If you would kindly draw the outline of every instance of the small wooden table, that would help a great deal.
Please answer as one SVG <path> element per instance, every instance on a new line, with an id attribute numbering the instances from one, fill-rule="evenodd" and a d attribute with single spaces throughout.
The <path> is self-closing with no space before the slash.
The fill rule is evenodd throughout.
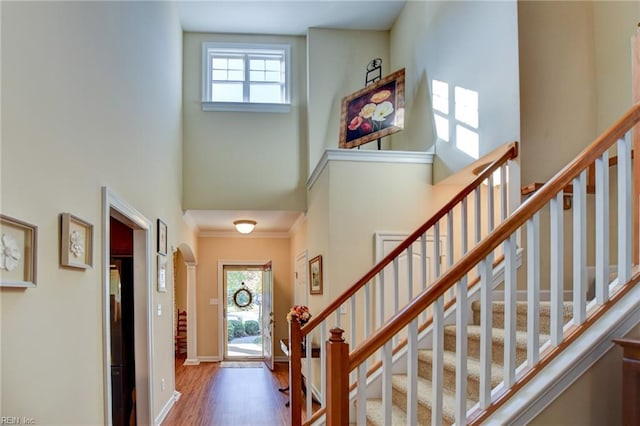
<path id="1" fill-rule="evenodd" d="M 289 339 L 280 339 L 280 347 L 283 353 L 288 357 L 290 357 L 289 350 Z M 312 345 L 311 350 L 311 358 L 320 358 L 320 346 Z M 306 395 L 306 387 L 304 374 L 302 374 L 302 390 Z M 289 391 L 290 386 L 285 386 L 287 387 L 282 387 L 278 389 L 281 392 L 285 392 Z M 302 353 L 301 357 L 306 359 L 306 349 L 302 347 Z M 289 401 L 284 405 L 289 406 Z"/>

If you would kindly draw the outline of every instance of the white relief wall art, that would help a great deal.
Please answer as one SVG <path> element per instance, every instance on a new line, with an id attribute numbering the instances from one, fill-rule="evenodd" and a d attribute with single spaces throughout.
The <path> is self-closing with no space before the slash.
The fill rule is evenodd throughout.
<path id="1" fill-rule="evenodd" d="M 69 213 L 62 213 L 61 218 L 60 259 L 61 266 L 69 267 L 79 269 L 86 269 L 92 267 L 93 237 L 93 225 Z"/>
<path id="2" fill-rule="evenodd" d="M 36 255 L 37 227 L 22 221 L 0 214 L 0 286 L 5 287 L 36 287 Z"/>

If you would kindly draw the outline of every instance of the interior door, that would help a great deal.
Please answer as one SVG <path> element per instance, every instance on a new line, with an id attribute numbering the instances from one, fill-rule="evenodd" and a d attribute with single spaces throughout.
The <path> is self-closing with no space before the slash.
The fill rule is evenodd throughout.
<path id="1" fill-rule="evenodd" d="M 263 283 L 262 287 L 263 291 L 262 298 L 263 309 L 262 320 L 262 328 L 264 363 L 271 370 L 273 370 L 273 354 L 274 350 L 273 337 L 274 316 L 273 311 L 273 274 L 271 261 L 263 266 Z"/>

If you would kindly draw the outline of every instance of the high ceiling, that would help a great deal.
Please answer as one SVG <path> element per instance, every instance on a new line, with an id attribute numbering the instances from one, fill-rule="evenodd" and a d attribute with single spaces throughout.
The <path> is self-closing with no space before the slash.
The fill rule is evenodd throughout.
<path id="1" fill-rule="evenodd" d="M 305 35 L 308 28 L 314 27 L 323 28 L 368 30 L 388 30 L 396 19 L 406 0 L 282 0 L 278 1 L 268 0 L 206 0 L 202 1 L 178 1 L 178 12 L 183 30 L 190 32 L 204 32 L 254 34 Z"/>
<path id="2" fill-rule="evenodd" d="M 204 32 L 248 34 L 305 35 L 308 28 L 321 28 L 367 30 L 389 30 L 407 0 L 220 0 L 186 1 L 179 0 L 177 4 L 179 17 L 183 30 L 189 32 Z M 302 213 L 279 211 L 236 211 L 192 210 L 186 212 L 185 218 L 204 232 L 234 232 L 233 221 L 239 219 L 252 219 L 258 222 L 255 233 L 278 233 L 287 232 Z"/>

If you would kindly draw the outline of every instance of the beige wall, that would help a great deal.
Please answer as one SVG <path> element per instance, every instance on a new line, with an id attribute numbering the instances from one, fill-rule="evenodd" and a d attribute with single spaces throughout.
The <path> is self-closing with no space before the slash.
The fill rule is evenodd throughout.
<path id="1" fill-rule="evenodd" d="M 409 150 L 422 151 L 435 148 L 437 155 L 434 165 L 434 183 L 453 173 L 475 160 L 456 148 L 454 127 L 453 88 L 457 86 L 476 91 L 479 97 L 479 126 L 477 130 L 481 156 L 506 143 L 520 140 L 517 9 L 515 1 L 499 2 L 475 1 L 431 1 L 427 2 L 407 2 L 401 14 L 391 29 L 390 47 L 393 68 L 406 67 L 406 101 L 405 130 L 392 136 L 392 149 L 397 150 Z M 450 88 L 450 141 L 436 140 L 431 103 L 431 82 L 434 79 L 448 83 Z"/>
<path id="2" fill-rule="evenodd" d="M 280 350 L 278 343 L 280 339 L 288 337 L 286 315 L 293 302 L 293 284 L 291 272 L 293 257 L 290 251 L 290 238 L 219 237 L 200 237 L 198 241 L 199 253 L 199 261 L 197 269 L 197 330 L 198 336 L 197 343 L 198 357 L 222 357 L 222 350 L 219 346 L 219 339 L 221 328 L 219 321 L 219 311 L 223 306 L 224 300 L 219 300 L 219 304 L 214 305 L 210 304 L 210 299 L 219 299 L 219 293 L 218 271 L 219 261 L 272 261 L 274 280 L 273 290 L 274 298 L 274 318 L 275 322 L 274 339 L 274 356 L 284 356 Z"/>
<path id="3" fill-rule="evenodd" d="M 1 289 L 1 416 L 30 416 L 39 424 L 87 425 L 104 423 L 103 367 L 102 272 L 108 265 L 102 265 L 102 186 L 107 186 L 154 224 L 150 238 L 155 241 L 155 218 L 162 218 L 168 225 L 168 242 L 171 247 L 185 242 L 195 250 L 195 240 L 181 219 L 181 121 L 182 35 L 174 5 L 160 2 L 1 2 L 2 64 L 1 213 L 38 225 L 37 288 L 25 289 Z M 153 417 L 157 416 L 174 390 L 172 288 L 165 293 L 152 292 L 152 306 L 162 305 L 163 316 L 152 315 L 154 337 L 152 351 L 154 371 Z M 58 264 L 59 213 L 70 212 L 94 225 L 93 267 L 85 271 L 60 268 Z M 161 378 L 166 380 L 166 390 L 160 390 Z M 151 261 L 155 267 L 155 249 Z"/>
<path id="4" fill-rule="evenodd" d="M 604 356 L 594 364 L 587 374 L 583 375 L 531 422 L 531 426 L 566 425 L 618 425 L 623 424 L 622 411 L 622 367 L 623 351 L 619 345 L 614 345 Z M 640 325 L 637 325 L 625 338 L 636 339 L 640 338 Z"/>
<path id="5" fill-rule="evenodd" d="M 308 172 L 311 173 L 321 158 L 326 148 L 338 148 L 341 108 L 341 102 L 343 98 L 364 87 L 367 65 L 373 59 L 382 58 L 382 72 L 383 77 L 397 70 L 392 68 L 389 58 L 388 31 L 356 31 L 310 28 L 307 34 L 308 68 L 308 139 L 309 143 L 308 156 Z M 376 142 L 362 145 L 362 149 L 377 149 Z M 383 141 L 388 149 L 388 142 Z"/>
<path id="6" fill-rule="evenodd" d="M 184 121 L 184 168 L 183 205 L 184 209 L 251 210 L 284 210 L 303 211 L 305 204 L 305 186 L 307 175 L 306 130 L 305 126 L 306 100 L 305 41 L 303 37 L 255 36 L 184 33 L 183 117 Z M 254 43 L 291 43 L 292 103 L 290 113 L 214 112 L 201 110 L 201 50 L 203 41 L 212 41 Z"/>

